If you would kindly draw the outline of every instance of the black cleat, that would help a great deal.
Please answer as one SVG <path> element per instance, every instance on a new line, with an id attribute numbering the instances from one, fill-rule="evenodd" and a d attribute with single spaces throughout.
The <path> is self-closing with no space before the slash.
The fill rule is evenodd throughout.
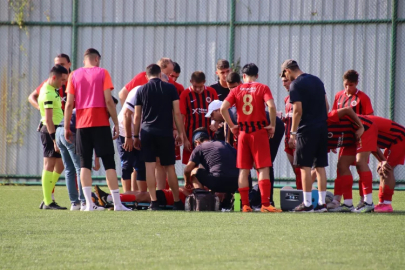
<path id="1" fill-rule="evenodd" d="M 67 208 L 66 207 L 62 207 L 57 204 L 58 203 L 53 202 L 52 203 L 48 205 L 44 204 L 43 209 L 46 210 L 67 210 Z"/>
<path id="2" fill-rule="evenodd" d="M 314 212 L 313 205 L 311 204 L 310 206 L 306 207 L 304 203 L 301 203 L 301 204 L 294 208 L 293 211 L 294 212 Z"/>
<path id="3" fill-rule="evenodd" d="M 106 207 L 104 206 L 108 205 L 107 198 L 109 194 L 101 190 L 98 185 L 95 185 L 94 189 L 96 194 L 98 198 L 98 204 L 103 207 Z"/>
<path id="4" fill-rule="evenodd" d="M 148 209 L 148 210 L 153 211 L 157 211 L 162 210 L 159 205 L 159 202 L 157 201 L 152 201 L 150 204 L 150 205 Z"/>
<path id="5" fill-rule="evenodd" d="M 316 204 L 318 205 L 314 208 L 314 212 L 328 212 L 326 204 L 320 205 L 321 204 Z"/>
<path id="6" fill-rule="evenodd" d="M 39 207 L 39 209 L 43 209 L 44 205 L 44 201 L 42 201 Z"/>
<path id="7" fill-rule="evenodd" d="M 173 210 L 177 211 L 181 211 L 184 210 L 184 205 L 181 200 L 180 201 L 174 202 L 173 209 Z"/>

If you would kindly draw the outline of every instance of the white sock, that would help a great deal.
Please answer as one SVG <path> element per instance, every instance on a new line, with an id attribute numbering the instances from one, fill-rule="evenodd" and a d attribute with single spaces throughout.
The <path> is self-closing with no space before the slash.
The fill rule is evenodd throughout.
<path id="1" fill-rule="evenodd" d="M 111 203 L 112 201 L 113 203 L 113 199 L 111 195 L 111 194 L 107 196 L 107 202 Z"/>
<path id="2" fill-rule="evenodd" d="M 52 196 L 52 200 L 55 201 L 54 193 L 52 193 L 51 196 Z"/>
<path id="3" fill-rule="evenodd" d="M 82 187 L 82 188 L 84 195 L 84 196 L 86 200 L 86 209 L 92 209 L 93 207 L 92 197 L 91 193 L 92 187 L 90 186 L 88 187 Z"/>
<path id="4" fill-rule="evenodd" d="M 312 205 L 312 192 L 303 192 L 304 201 L 303 201 L 305 206 L 308 207 L 311 205 Z"/>
<path id="5" fill-rule="evenodd" d="M 319 196 L 318 203 L 319 205 L 323 205 L 325 204 L 326 192 L 327 191 L 318 191 Z"/>
<path id="6" fill-rule="evenodd" d="M 352 206 L 353 204 L 353 200 L 351 199 L 344 199 L 344 204 L 348 206 Z"/>
<path id="7" fill-rule="evenodd" d="M 368 193 L 370 194 L 365 194 L 364 197 L 364 201 L 368 204 L 372 204 L 373 202 L 372 197 L 372 193 Z"/>
<path id="8" fill-rule="evenodd" d="M 121 202 L 120 197 L 119 189 L 115 189 L 117 190 L 109 190 L 111 191 L 110 195 L 111 194 L 114 206 L 121 206 Z"/>
<path id="9" fill-rule="evenodd" d="M 384 199 L 383 204 L 386 204 L 391 205 L 392 203 L 392 201 L 389 201 L 385 200 Z"/>

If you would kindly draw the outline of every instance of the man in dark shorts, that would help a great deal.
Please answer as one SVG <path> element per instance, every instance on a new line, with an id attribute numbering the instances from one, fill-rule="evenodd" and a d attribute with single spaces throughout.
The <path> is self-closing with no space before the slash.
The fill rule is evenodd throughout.
<path id="1" fill-rule="evenodd" d="M 114 88 L 110 75 L 107 70 L 99 67 L 101 56 L 96 49 L 91 48 L 86 50 L 84 57 L 84 67 L 78 69 L 70 74 L 67 87 L 67 101 L 65 111 L 65 139 L 71 143 L 71 138 L 70 121 L 74 104 L 76 109 L 76 150 L 80 158 L 81 173 L 80 174 L 83 192 L 86 200 L 86 207 L 84 211 L 104 210 L 104 208 L 96 206 L 92 201 L 91 191 L 92 187 L 92 182 L 91 173 L 93 152 L 102 159 L 103 165 L 105 169 L 107 182 L 114 200 L 114 211 L 127 211 L 131 210 L 121 204 L 119 193 L 119 189 L 115 165 L 113 139 L 117 138 L 119 133 L 116 109 L 111 93 Z M 114 138 L 112 137 L 110 127 L 109 118 L 110 116 L 114 124 Z"/>
<path id="2" fill-rule="evenodd" d="M 59 149 L 57 146 L 55 134 L 56 130 L 60 125 L 63 119 L 63 114 L 61 100 L 57 89 L 66 82 L 68 74 L 67 69 L 60 65 L 56 65 L 51 69 L 48 80 L 42 85 L 38 99 L 38 103 L 41 116 L 41 121 L 43 125 L 40 131 L 43 148 L 43 154 L 44 160 L 42 176 L 42 187 L 44 196 L 42 209 L 61 210 L 65 210 L 68 208 L 58 206 L 52 199 L 52 192 L 58 179 L 64 168 Z"/>
<path id="3" fill-rule="evenodd" d="M 328 143 L 327 116 L 328 106 L 324 84 L 319 78 L 301 71 L 296 61 L 289 59 L 284 62 L 281 67 L 281 77 L 285 76 L 291 82 L 290 89 L 290 101 L 293 105 L 293 116 L 289 143 L 290 147 L 296 149 L 294 156 L 294 165 L 299 166 L 301 170 L 304 200 L 302 204 L 293 209 L 297 212 L 327 212 L 325 201 L 326 193 L 326 174 L 325 167 L 328 166 L 328 160 L 327 151 Z M 317 207 L 314 209 L 312 205 L 312 190 L 311 167 L 315 167 L 318 181 L 319 199 Z"/>
<path id="4" fill-rule="evenodd" d="M 173 136 L 173 116 L 178 131 L 178 135 L 176 141 L 178 145 L 182 145 L 183 141 L 184 131 L 179 106 L 179 97 L 174 85 L 161 81 L 161 68 L 155 64 L 151 64 L 146 69 L 146 74 L 148 78 L 148 83 L 140 87 L 137 92 L 135 97 L 134 128 L 134 147 L 140 151 L 145 162 L 146 172 L 146 180 L 151 198 L 150 210 L 160 210 L 156 195 L 156 179 L 155 175 L 156 161 L 158 160 L 165 169 L 168 176 L 168 183 L 173 192 L 174 204 L 174 210 L 180 210 L 184 209 L 184 205 L 179 198 L 179 190 L 178 181 L 174 166 L 175 162 L 175 142 Z M 140 132 L 141 125 L 142 121 L 142 128 Z"/>

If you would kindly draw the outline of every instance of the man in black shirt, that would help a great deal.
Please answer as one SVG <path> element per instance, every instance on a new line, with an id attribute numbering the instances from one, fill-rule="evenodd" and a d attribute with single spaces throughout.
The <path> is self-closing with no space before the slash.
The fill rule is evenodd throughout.
<path id="1" fill-rule="evenodd" d="M 140 87 L 136 94 L 134 125 L 134 147 L 140 151 L 145 162 L 146 172 L 146 180 L 151 198 L 150 210 L 159 210 L 159 205 L 156 195 L 156 181 L 155 174 L 156 160 L 159 159 L 161 164 L 165 169 L 168 176 L 168 182 L 173 194 L 175 210 L 185 209 L 179 198 L 179 190 L 178 181 L 174 166 L 175 162 L 175 144 L 173 136 L 173 115 L 178 132 L 176 139 L 177 145 L 183 145 L 184 127 L 181 116 L 179 106 L 179 97 L 175 85 L 161 81 L 161 69 L 157 64 L 152 64 L 147 67 L 146 72 L 148 79 L 148 83 Z M 142 121 L 142 130 L 140 131 Z M 141 144 L 140 138 L 142 141 L 142 149 Z"/>
<path id="2" fill-rule="evenodd" d="M 206 129 L 203 127 L 195 130 L 193 136 L 193 141 L 196 146 L 192 153 L 189 161 L 184 170 L 184 176 L 186 184 L 186 188 L 202 188 L 206 187 L 215 192 L 234 193 L 238 188 L 238 179 L 239 171 L 236 167 L 236 149 L 222 141 L 210 141 L 208 133 Z M 200 164 L 203 168 L 199 167 Z"/>
<path id="3" fill-rule="evenodd" d="M 228 61 L 223 59 L 219 59 L 217 63 L 216 68 L 216 74 L 218 77 L 218 82 L 210 86 L 215 89 L 218 95 L 218 99 L 222 101 L 226 98 L 230 91 L 227 85 L 227 81 L 226 80 L 227 76 L 230 72 L 230 66 Z"/>
<path id="4" fill-rule="evenodd" d="M 327 119 L 328 103 L 323 82 L 317 77 L 301 71 L 296 61 L 289 59 L 284 62 L 281 67 L 281 74 L 291 81 L 290 90 L 290 101 L 293 105 L 293 112 L 291 130 L 289 142 L 290 148 L 296 148 L 294 156 L 294 165 L 300 167 L 301 171 L 304 199 L 303 203 L 293 209 L 298 212 L 327 212 L 325 201 L 326 193 L 326 174 L 325 167 L 328 166 L 327 147 L 328 134 L 327 129 Z M 317 207 L 313 210 L 312 201 L 312 190 L 311 167 L 315 167 L 318 181 L 319 198 Z"/>

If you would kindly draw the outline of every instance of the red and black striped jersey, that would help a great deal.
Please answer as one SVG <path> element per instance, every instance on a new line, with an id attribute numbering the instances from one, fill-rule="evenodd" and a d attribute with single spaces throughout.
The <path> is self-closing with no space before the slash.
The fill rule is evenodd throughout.
<path id="1" fill-rule="evenodd" d="M 365 93 L 359 90 L 354 94 L 349 96 L 346 94 L 345 90 L 342 90 L 335 95 L 335 97 L 332 110 L 335 110 L 348 107 L 352 107 L 356 114 L 367 115 L 373 114 L 373 110 L 370 99 Z"/>
<path id="2" fill-rule="evenodd" d="M 287 96 L 284 101 L 285 103 L 285 116 L 284 120 L 285 126 L 285 145 L 288 145 L 292 123 L 293 104 L 292 104 L 289 102 L 290 98 L 291 97 Z"/>
<path id="3" fill-rule="evenodd" d="M 377 116 L 368 115 L 363 117 L 367 118 L 375 123 L 378 129 L 378 136 L 377 143 L 379 148 L 383 149 L 390 148 L 395 145 L 399 141 L 405 140 L 405 127 L 389 119 Z"/>
<path id="4" fill-rule="evenodd" d="M 180 108 L 181 114 L 185 116 L 184 118 L 185 130 L 188 139 L 191 143 L 192 135 L 194 130 L 200 127 L 206 127 L 209 132 L 210 118 L 206 118 L 205 115 L 208 111 L 208 107 L 211 102 L 218 99 L 217 93 L 213 88 L 209 87 L 205 87 L 204 91 L 200 94 L 198 94 L 189 87 L 189 88 L 183 91 L 180 97 Z"/>

